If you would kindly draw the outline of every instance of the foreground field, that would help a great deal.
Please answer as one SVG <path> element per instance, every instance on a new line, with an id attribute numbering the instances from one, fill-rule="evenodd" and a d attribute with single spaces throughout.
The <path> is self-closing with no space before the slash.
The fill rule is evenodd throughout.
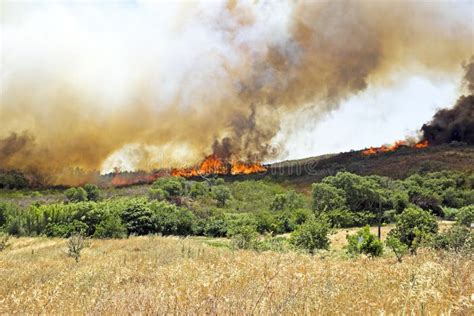
<path id="1" fill-rule="evenodd" d="M 93 240 L 88 248 L 84 250 L 80 262 L 76 263 L 66 255 L 66 239 L 28 238 L 12 239 L 10 248 L 0 253 L 0 313 L 85 313 L 128 314 L 132 313 L 161 314 L 165 313 L 180 314 L 337 314 L 378 314 L 382 313 L 449 314 L 467 315 L 474 313 L 474 262 L 469 257 L 446 253 L 440 254 L 423 250 L 416 256 L 408 257 L 400 264 L 391 256 L 374 259 L 345 259 L 336 253 L 314 256 L 292 253 L 233 251 L 223 247 L 213 247 L 200 240 L 157 237 L 134 237 L 123 240 Z"/>

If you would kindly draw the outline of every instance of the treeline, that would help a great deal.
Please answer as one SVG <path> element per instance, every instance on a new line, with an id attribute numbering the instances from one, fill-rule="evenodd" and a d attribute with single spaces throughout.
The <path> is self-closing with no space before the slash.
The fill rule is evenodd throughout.
<path id="1" fill-rule="evenodd" d="M 259 236 L 266 235 L 271 236 L 294 232 L 290 240 L 293 244 L 305 249 L 318 249 L 327 246 L 327 235 L 332 228 L 407 222 L 414 225 L 396 239 L 411 248 L 417 230 L 421 231 L 416 219 L 427 217 L 432 218 L 438 217 L 456 220 L 465 226 L 474 221 L 474 177 L 469 174 L 445 171 L 423 175 L 415 174 L 403 180 L 395 180 L 378 176 L 361 176 L 345 172 L 325 178 L 321 182 L 313 184 L 311 197 L 284 188 L 276 184 L 264 181 L 247 181 L 226 183 L 221 179 L 212 179 L 200 182 L 177 178 L 160 178 L 150 188 L 147 196 L 135 198 L 121 198 L 103 199 L 100 189 L 93 185 L 65 190 L 65 202 L 47 204 L 35 203 L 23 208 L 10 203 L 0 203 L 0 229 L 7 233 L 19 236 L 32 236 L 67 237 L 77 234 L 99 238 L 120 238 L 132 235 L 156 234 L 185 236 L 196 235 L 215 237 L 232 237 L 238 248 L 260 247 Z M 265 238 L 273 247 L 281 247 L 285 240 L 278 237 Z M 437 234 L 437 228 L 430 230 L 433 234 Z"/>

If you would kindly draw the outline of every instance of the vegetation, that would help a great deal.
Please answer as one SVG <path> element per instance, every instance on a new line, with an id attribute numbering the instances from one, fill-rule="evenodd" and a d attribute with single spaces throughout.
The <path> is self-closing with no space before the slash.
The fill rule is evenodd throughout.
<path id="1" fill-rule="evenodd" d="M 328 223 L 321 221 L 312 220 L 305 223 L 297 228 L 291 237 L 290 242 L 293 246 L 299 249 L 309 252 L 310 254 L 314 254 L 317 250 L 324 249 L 328 249 L 330 242 L 328 236 L 330 230 Z"/>
<path id="2" fill-rule="evenodd" d="M 364 254 L 372 257 L 381 256 L 383 251 L 383 246 L 381 241 L 375 235 L 370 233 L 370 226 L 366 226 L 361 229 L 355 234 L 347 236 L 348 245 L 347 248 L 348 253 L 355 255 L 356 254 Z"/>
<path id="3" fill-rule="evenodd" d="M 474 260 L 466 255 L 448 252 L 441 257 L 436 251 L 421 249 L 416 256 L 407 256 L 402 263 L 395 264 L 392 257 L 381 257 L 370 260 L 363 258 L 342 259 L 337 255 L 311 255 L 295 252 L 282 253 L 271 251 L 256 252 L 245 250 L 234 251 L 200 240 L 145 236 L 116 240 L 94 240 L 91 246 L 83 249 L 78 264 L 64 255 L 65 239 L 23 238 L 12 238 L 11 246 L 0 254 L 1 296 L 0 314 L 171 314 L 178 312 L 184 314 L 342 314 L 410 314 L 445 315 L 449 314 L 470 315 L 473 307 L 471 297 L 474 290 L 472 275 Z"/>
<path id="4" fill-rule="evenodd" d="M 92 184 L 66 190 L 56 189 L 33 192 L 22 189 L 0 191 L 5 198 L 0 202 L 0 245 L 3 249 L 0 259 L 0 270 L 6 286 L 0 289 L 1 311 L 28 313 L 68 312 L 75 313 L 123 312 L 146 313 L 171 313 L 177 310 L 189 313 L 227 313 L 239 306 L 241 314 L 270 313 L 332 313 L 338 310 L 366 313 L 462 313 L 468 310 L 473 289 L 469 282 L 474 246 L 472 229 L 474 177 L 456 171 L 416 174 L 402 180 L 340 172 L 312 185 L 310 192 L 267 180 L 251 180 L 226 182 L 219 177 L 198 181 L 181 178 L 160 178 L 153 185 L 116 189 L 100 189 Z M 70 287 L 88 303 L 78 305 L 65 287 Z M 52 279 L 49 290 L 30 288 L 56 275 Z M 24 280 L 25 284 L 12 290 L 13 280 Z M 71 269 L 72 260 L 64 260 L 67 255 L 79 263 Z M 374 235 L 380 225 L 382 240 Z M 27 265 L 18 265 L 18 259 L 29 261 Z M 97 238 L 88 248 L 89 238 Z M 373 259 L 357 258 L 362 254 Z M 370 271 L 371 283 L 365 279 Z M 466 287 L 452 286 L 468 283 Z M 442 219 L 452 220 L 447 225 Z"/>

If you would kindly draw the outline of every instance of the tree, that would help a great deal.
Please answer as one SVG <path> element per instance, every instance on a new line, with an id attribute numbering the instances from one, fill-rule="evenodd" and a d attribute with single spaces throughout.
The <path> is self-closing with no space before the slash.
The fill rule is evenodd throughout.
<path id="1" fill-rule="evenodd" d="M 83 187 L 84 189 L 87 193 L 87 199 L 91 201 L 96 201 L 99 199 L 100 195 L 100 191 L 97 185 L 91 184 L 85 184 Z"/>
<path id="2" fill-rule="evenodd" d="M 217 185 L 212 188 L 212 192 L 214 196 L 217 201 L 219 206 L 221 207 L 225 206 L 226 202 L 231 198 L 231 193 L 230 189 L 223 185 Z"/>
<path id="3" fill-rule="evenodd" d="M 68 245 L 67 243 L 68 249 L 68 256 L 69 256 L 75 259 L 76 263 L 78 263 L 81 255 L 81 251 L 86 247 L 86 241 L 83 235 L 79 234 L 76 234 L 71 236 L 68 240 Z"/>
<path id="4" fill-rule="evenodd" d="M 328 249 L 329 247 L 330 241 L 328 237 L 329 231 L 330 231 L 328 223 L 323 221 L 312 220 L 305 223 L 298 228 L 292 234 L 290 238 L 290 242 L 295 248 L 307 251 L 311 254 L 313 254 L 319 249 Z"/>
<path id="5" fill-rule="evenodd" d="M 347 249 L 348 253 L 353 254 L 365 254 L 372 257 L 379 256 L 383 253 L 383 246 L 381 241 L 375 235 L 370 233 L 370 228 L 367 224 L 365 227 L 361 229 L 355 234 L 351 235 L 347 235 L 348 244 Z"/>
<path id="6" fill-rule="evenodd" d="M 70 188 L 64 192 L 67 199 L 71 202 L 77 202 L 86 201 L 87 199 L 87 192 L 81 187 L 76 188 L 72 187 L 74 188 Z"/>
<path id="7" fill-rule="evenodd" d="M 430 212 L 414 207 L 408 208 L 400 214 L 396 216 L 396 227 L 388 234 L 397 238 L 408 247 L 411 251 L 415 251 L 422 241 L 429 239 L 438 232 L 438 225 L 435 217 Z"/>
<path id="8" fill-rule="evenodd" d="M 344 195 L 344 191 L 326 183 L 316 183 L 312 185 L 313 206 L 313 210 L 317 213 L 329 211 L 337 209 L 347 209 L 346 200 Z"/>

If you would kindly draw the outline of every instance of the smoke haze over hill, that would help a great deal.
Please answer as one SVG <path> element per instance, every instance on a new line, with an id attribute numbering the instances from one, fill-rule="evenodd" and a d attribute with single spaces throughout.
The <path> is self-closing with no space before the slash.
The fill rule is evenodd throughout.
<path id="1" fill-rule="evenodd" d="M 113 166 L 146 170 L 194 163 L 213 152 L 224 158 L 246 161 L 260 161 L 277 157 L 284 148 L 284 138 L 275 143 L 275 137 L 281 129 L 282 118 L 308 106 L 317 115 L 337 109 L 343 100 L 366 89 L 371 83 L 383 82 L 390 73 L 402 71 L 422 73 L 428 76 L 458 72 L 460 64 L 472 55 L 473 24 L 450 3 L 434 3 L 353 1 L 323 2 L 229 2 L 215 3 L 153 4 L 145 1 L 134 4 L 107 3 L 68 4 L 50 3 L 2 3 L 1 29 L 0 168 L 30 170 L 54 176 L 66 183 L 72 169 L 98 170 Z M 127 159 L 118 161 L 111 158 L 118 151 Z"/>

